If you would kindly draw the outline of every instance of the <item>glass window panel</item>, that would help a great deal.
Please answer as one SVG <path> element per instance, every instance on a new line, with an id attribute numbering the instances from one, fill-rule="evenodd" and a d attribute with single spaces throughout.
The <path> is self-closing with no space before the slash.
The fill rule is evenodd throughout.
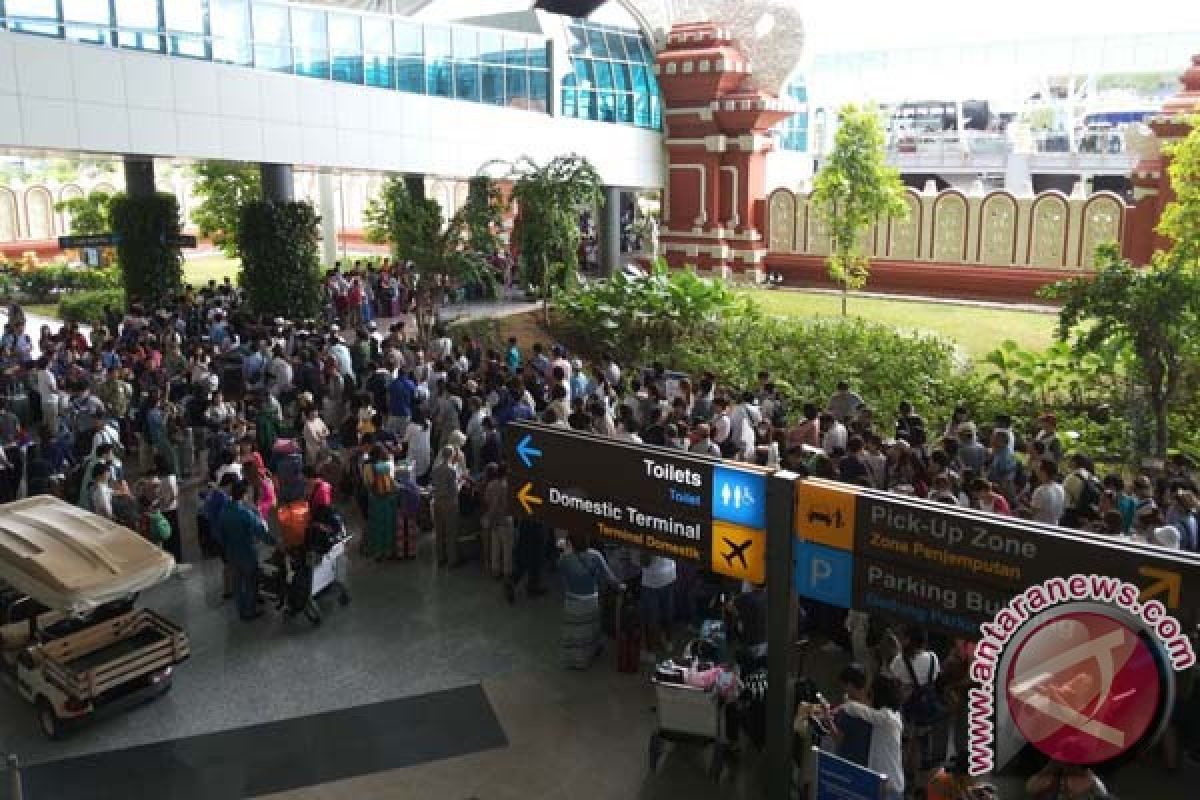
<path id="1" fill-rule="evenodd" d="M 367 53 L 364 58 L 364 81 L 367 86 L 383 88 L 395 88 L 394 81 L 393 60 L 386 55 Z"/>
<path id="2" fill-rule="evenodd" d="M 531 70 L 529 74 L 531 105 L 532 110 L 544 112 L 549 110 L 549 72 L 544 70 Z"/>
<path id="3" fill-rule="evenodd" d="M 641 48 L 641 40 L 639 36 L 627 34 L 624 37 L 624 43 L 629 61 L 642 61 L 643 59 Z"/>
<path id="4" fill-rule="evenodd" d="M 201 58 L 208 58 L 208 50 L 205 40 L 205 0 L 164 0 L 163 7 L 168 52 L 173 55 Z"/>
<path id="5" fill-rule="evenodd" d="M 634 123 L 641 127 L 651 127 L 651 122 L 649 96 L 644 94 L 634 94 Z"/>
<path id="6" fill-rule="evenodd" d="M 364 83 L 362 47 L 362 17 L 330 13 L 328 18 L 331 65 L 331 77 L 336 81 L 358 84 Z"/>
<path id="7" fill-rule="evenodd" d="M 572 87 L 564 87 L 562 94 L 561 107 L 561 114 L 565 117 L 576 117 L 578 114 L 578 103 L 576 90 Z"/>
<path id="8" fill-rule="evenodd" d="M 633 120 L 633 95 L 630 93 L 619 93 L 617 96 L 617 118 L 619 122 L 626 123 L 631 123 Z"/>
<path id="9" fill-rule="evenodd" d="M 537 40 L 530 40 L 528 47 L 528 62 L 530 67 L 539 68 L 548 68 L 547 42 Z"/>
<path id="10" fill-rule="evenodd" d="M 162 45 L 158 30 L 159 24 L 157 0 L 116 0 L 115 6 L 118 31 L 118 44 L 123 47 L 146 50 L 161 51 Z"/>
<path id="11" fill-rule="evenodd" d="M 254 60 L 257 67 L 275 71 L 290 72 L 292 67 L 292 55 L 289 29 L 288 8 L 256 2 L 253 6 Z"/>
<path id="12" fill-rule="evenodd" d="M 475 102 L 480 102 L 480 64 L 474 63 L 456 62 L 454 66 L 455 82 L 455 95 L 457 99 Z"/>
<path id="13" fill-rule="evenodd" d="M 610 89 L 614 86 L 611 65 L 608 61 L 595 61 L 594 66 L 595 78 L 597 87 L 601 89 Z"/>
<path id="14" fill-rule="evenodd" d="M 616 33 L 610 32 L 606 34 L 606 41 L 612 58 L 622 60 L 627 60 L 628 58 L 624 41 L 624 37 Z"/>
<path id="15" fill-rule="evenodd" d="M 453 71 L 451 63 L 447 61 L 434 61 L 426 64 L 426 88 L 429 95 L 444 97 L 454 97 Z"/>
<path id="16" fill-rule="evenodd" d="M 583 28 L 577 25 L 572 25 L 568 27 L 569 45 L 569 52 L 571 56 L 582 56 L 587 54 L 587 36 Z"/>
<path id="17" fill-rule="evenodd" d="M 594 88 L 595 82 L 593 67 L 593 62 L 589 59 L 576 59 L 574 63 L 574 69 L 578 85 L 582 88 Z"/>
<path id="18" fill-rule="evenodd" d="M 252 61 L 252 51 L 249 40 L 249 8 L 246 0 L 209 0 L 209 11 L 212 40 L 212 58 L 216 61 L 241 65 L 250 65 Z"/>
<path id="19" fill-rule="evenodd" d="M 524 66 L 528 64 L 527 41 L 524 37 L 505 36 L 504 42 L 505 58 L 505 62 L 510 66 Z"/>
<path id="20" fill-rule="evenodd" d="M 429 60 L 442 59 L 448 59 L 452 56 L 451 37 L 450 29 L 434 26 L 426 26 L 424 31 L 425 41 L 425 55 Z"/>
<path id="21" fill-rule="evenodd" d="M 479 32 L 479 47 L 480 57 L 485 63 L 498 64 L 504 63 L 504 57 L 503 38 L 498 32 Z"/>
<path id="22" fill-rule="evenodd" d="M 452 32 L 452 45 L 453 57 L 457 60 L 478 60 L 479 50 L 478 33 L 473 29 L 455 28 Z"/>
<path id="23" fill-rule="evenodd" d="M 295 62 L 295 73 L 299 75 L 328 79 L 330 75 L 329 51 L 326 24 L 327 18 L 325 12 L 291 8 L 291 32 Z"/>
<path id="24" fill-rule="evenodd" d="M 504 81 L 505 70 L 503 66 L 492 64 L 485 64 L 482 69 L 481 87 L 482 91 L 482 102 L 490 104 L 501 105 L 505 104 Z"/>
<path id="25" fill-rule="evenodd" d="M 599 120 L 606 122 L 616 122 L 616 98 L 614 93 L 610 91 L 603 91 L 598 93 Z"/>
<path id="26" fill-rule="evenodd" d="M 579 106 L 578 117 L 582 119 L 597 120 L 598 118 L 596 96 L 595 91 L 585 90 L 579 92 Z"/>
<path id="27" fill-rule="evenodd" d="M 632 66 L 633 80 L 633 87 L 635 91 L 647 94 L 651 94 L 652 90 L 649 80 L 649 71 L 646 66 L 635 64 Z"/>
<path id="28" fill-rule="evenodd" d="M 394 49 L 397 56 L 411 56 L 422 57 L 424 52 L 422 30 L 421 26 L 397 22 L 395 26 L 394 43 Z"/>
<path id="29" fill-rule="evenodd" d="M 657 95 L 651 95 L 650 99 L 651 113 L 651 127 L 655 129 L 660 129 L 662 125 L 662 117 L 660 101 Z"/>
<path id="30" fill-rule="evenodd" d="M 392 39 L 393 33 L 391 21 L 383 17 L 377 16 L 364 16 L 362 22 L 363 50 L 368 53 L 384 55 L 390 54 L 392 50 Z"/>
<path id="31" fill-rule="evenodd" d="M 633 89 L 628 66 L 622 63 L 612 63 L 612 70 L 616 87 L 624 91 L 629 91 Z"/>
<path id="32" fill-rule="evenodd" d="M 506 73 L 506 87 L 507 105 L 522 108 L 528 108 L 528 71 L 518 68 L 507 68 Z"/>
<path id="33" fill-rule="evenodd" d="M 63 18 L 66 23 L 65 34 L 68 39 L 97 44 L 108 43 L 109 29 L 111 25 L 109 0 L 63 0 Z M 69 23 L 85 23 L 81 25 L 73 25 Z"/>
<path id="34" fill-rule="evenodd" d="M 588 29 L 587 33 L 590 49 L 593 56 L 597 58 L 605 58 L 609 57 L 608 47 L 603 32 L 593 29 Z"/>
<path id="35" fill-rule="evenodd" d="M 8 0 L 5 6 L 5 12 L 9 19 L 8 28 L 15 31 L 53 36 L 57 36 L 61 33 L 58 24 L 58 8 L 55 0 Z"/>

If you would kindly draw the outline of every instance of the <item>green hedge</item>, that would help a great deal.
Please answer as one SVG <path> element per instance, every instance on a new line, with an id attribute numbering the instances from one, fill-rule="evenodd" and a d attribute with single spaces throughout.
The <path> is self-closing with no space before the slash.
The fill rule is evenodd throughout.
<path id="1" fill-rule="evenodd" d="M 238 247 L 242 257 L 241 285 L 246 289 L 249 305 L 255 312 L 300 319 L 316 317 L 320 311 L 319 218 L 311 204 L 299 202 L 288 203 L 253 202 L 242 206 L 238 237 Z"/>
<path id="2" fill-rule="evenodd" d="M 88 324 L 100 323 L 105 319 L 104 312 L 106 305 L 122 310 L 125 306 L 125 293 L 122 288 L 86 291 L 78 291 L 62 297 L 59 303 L 59 315 L 63 320 Z"/>
<path id="3" fill-rule="evenodd" d="M 130 302 L 138 302 L 155 307 L 169 304 L 181 291 L 183 261 L 179 247 L 167 242 L 182 234 L 179 205 L 175 195 L 161 192 L 140 198 L 120 193 L 113 198 L 110 208 L 113 231 L 121 238 L 117 249 L 123 285 Z"/>
<path id="4" fill-rule="evenodd" d="M 14 279 L 16 289 L 35 303 L 51 302 L 58 291 L 84 291 L 117 289 L 121 287 L 120 272 L 115 268 L 98 269 L 84 268 L 74 268 L 59 264 L 41 267 L 31 272 L 15 274 Z"/>

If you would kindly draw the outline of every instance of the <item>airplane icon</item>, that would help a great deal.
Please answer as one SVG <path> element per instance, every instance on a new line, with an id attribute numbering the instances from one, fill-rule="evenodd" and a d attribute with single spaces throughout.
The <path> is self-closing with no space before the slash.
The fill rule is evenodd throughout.
<path id="1" fill-rule="evenodd" d="M 814 510 L 810 510 L 808 514 L 808 520 L 810 523 L 821 522 L 827 527 L 841 528 L 844 521 L 840 509 L 830 513 Z"/>
<path id="2" fill-rule="evenodd" d="M 733 561 L 736 557 L 741 563 L 743 570 L 748 570 L 749 566 L 747 562 L 745 552 L 752 545 L 753 539 L 748 539 L 739 545 L 727 537 L 722 537 L 725 544 L 730 548 L 729 552 L 722 554 L 729 568 L 733 568 Z"/>

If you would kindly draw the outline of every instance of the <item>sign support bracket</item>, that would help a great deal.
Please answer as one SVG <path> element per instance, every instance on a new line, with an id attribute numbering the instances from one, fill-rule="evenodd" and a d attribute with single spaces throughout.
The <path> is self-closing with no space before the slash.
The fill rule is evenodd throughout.
<path id="1" fill-rule="evenodd" d="M 797 631 L 797 605 L 793 577 L 793 516 L 795 505 L 795 485 L 798 475 L 782 470 L 769 477 L 767 484 L 767 528 L 768 680 L 766 708 L 767 784 L 767 800 L 790 800 L 793 768 L 792 760 L 794 688 L 796 671 L 794 643 Z"/>

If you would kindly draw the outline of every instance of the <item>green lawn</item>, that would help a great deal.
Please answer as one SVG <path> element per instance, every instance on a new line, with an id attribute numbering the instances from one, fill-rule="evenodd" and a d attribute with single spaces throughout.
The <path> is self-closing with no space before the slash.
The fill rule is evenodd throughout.
<path id="1" fill-rule="evenodd" d="M 216 255 L 187 259 L 184 265 L 184 281 L 198 289 L 204 286 L 210 280 L 215 280 L 220 284 L 227 275 L 236 281 L 237 275 L 240 268 L 240 260 L 227 258 L 222 255 Z"/>
<path id="2" fill-rule="evenodd" d="M 905 329 L 936 333 L 956 342 L 973 358 L 980 359 L 1006 339 L 1012 339 L 1024 348 L 1041 349 L 1052 343 L 1057 316 L 1053 314 L 1016 310 L 1005 310 L 952 304 L 850 296 L 848 310 L 851 315 Z M 835 294 L 786 290 L 763 290 L 753 289 L 744 291 L 756 300 L 767 313 L 805 318 L 838 316 L 841 312 L 841 297 Z"/>

